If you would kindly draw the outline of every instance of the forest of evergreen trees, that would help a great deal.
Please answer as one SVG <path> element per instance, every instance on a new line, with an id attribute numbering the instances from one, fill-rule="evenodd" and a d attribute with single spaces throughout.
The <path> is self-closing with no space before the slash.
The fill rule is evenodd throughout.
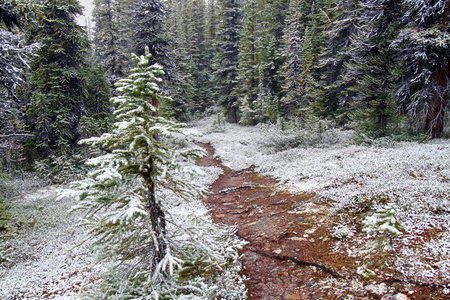
<path id="1" fill-rule="evenodd" d="M 217 118 L 244 125 L 267 123 L 289 126 L 295 130 L 305 131 L 309 124 L 324 124 L 359 133 L 370 141 L 380 137 L 411 138 L 444 138 L 449 136 L 448 100 L 450 68 L 450 0 L 94 0 L 93 21 L 82 27 L 75 20 L 84 11 L 78 0 L 0 0 L 0 180 L 29 170 L 54 183 L 72 182 L 69 189 L 59 191 L 59 199 L 69 198 L 85 211 L 81 224 L 85 226 L 95 259 L 109 263 L 103 275 L 96 277 L 95 299 L 118 295 L 113 299 L 164 298 L 175 295 L 203 295 L 200 299 L 246 299 L 245 279 L 240 276 L 239 250 L 246 242 L 236 239 L 237 228 L 214 223 L 199 198 L 207 191 L 207 183 L 197 183 L 199 171 L 189 164 L 206 153 L 202 149 L 177 146 L 188 144 L 178 136 L 191 134 L 182 123 L 217 114 Z M 419 202 L 413 197 L 422 197 L 422 192 L 407 193 L 417 182 L 395 186 L 406 177 L 395 177 L 385 182 L 385 192 L 356 196 L 342 204 L 368 208 L 370 202 L 386 202 L 390 195 L 408 210 Z M 448 211 L 447 195 L 445 166 L 435 165 L 433 177 L 439 178 L 439 184 L 423 182 L 418 185 L 427 193 L 420 207 L 429 206 L 433 213 L 443 214 Z M 0 182 L 0 231 L 6 230 L 10 219 L 1 215 L 8 210 L 3 191 L 8 189 Z M 358 176 L 352 168 L 351 179 L 340 178 L 329 182 L 355 182 L 354 176 L 377 178 L 375 172 L 363 171 Z M 389 204 L 381 217 L 395 220 L 396 206 Z M 407 180 L 429 176 L 411 172 L 409 162 Z M 366 225 L 377 225 L 372 217 Z M 413 223 L 422 216 L 414 213 Z M 421 159 L 427 168 L 433 164 Z M 430 185 L 437 191 L 430 196 Z M 400 201 L 400 193 L 409 198 Z"/>
<path id="2" fill-rule="evenodd" d="M 75 23 L 75 17 L 83 12 L 78 0 L 0 0 L 0 44 L 2 53 L 0 59 L 0 155 L 3 159 L 3 167 L 7 168 L 6 160 L 45 160 L 75 154 L 80 150 L 77 142 L 81 139 L 107 131 L 111 123 L 112 108 L 109 99 L 114 93 L 114 83 L 130 74 L 131 54 L 143 55 L 145 46 L 149 46 L 153 63 L 159 63 L 165 69 L 164 92 L 174 100 L 159 105 L 164 116 L 186 122 L 203 115 L 215 107 L 222 107 L 228 121 L 251 125 L 263 122 L 295 121 L 299 124 L 316 119 L 330 120 L 336 126 L 361 130 L 371 137 L 399 134 L 423 133 L 435 138 L 444 137 L 448 97 L 450 68 L 449 1 L 437 0 L 130 0 L 95 0 L 91 31 Z"/>

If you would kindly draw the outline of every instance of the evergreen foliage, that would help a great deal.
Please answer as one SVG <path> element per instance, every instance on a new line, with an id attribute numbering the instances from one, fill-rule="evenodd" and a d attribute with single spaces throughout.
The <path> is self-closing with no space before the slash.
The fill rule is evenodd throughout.
<path id="1" fill-rule="evenodd" d="M 125 5 L 128 1 L 104 0 L 94 0 L 94 6 L 93 17 L 95 21 L 94 32 L 94 53 L 99 65 L 103 68 L 107 77 L 112 85 L 126 74 L 129 61 L 126 53 L 128 53 L 128 40 L 125 34 L 128 26 L 124 26 L 129 20 L 122 13 L 121 5 Z"/>
<path id="2" fill-rule="evenodd" d="M 11 3 L 9 3 L 5 0 L 1 0 L 0 3 L 0 22 L 4 24 L 9 31 L 11 31 L 11 29 L 15 27 L 21 28 L 24 26 L 23 25 L 18 15 L 14 10 L 12 7 Z"/>
<path id="3" fill-rule="evenodd" d="M 83 134 L 90 131 L 91 126 L 101 131 L 106 130 L 109 111 L 108 100 L 108 89 L 102 83 L 103 74 L 92 70 L 87 64 L 85 59 L 88 42 L 81 27 L 75 23 L 75 15 L 81 13 L 81 7 L 77 1 L 71 0 L 57 1 L 49 0 L 40 6 L 40 10 L 37 14 L 36 26 L 28 32 L 30 41 L 39 42 L 41 46 L 31 65 L 32 74 L 29 80 L 29 98 L 26 107 L 26 124 L 28 129 L 34 136 L 27 144 L 28 153 L 36 158 L 48 158 L 50 154 L 67 155 L 75 152 L 78 147 L 77 143 Z M 86 92 L 95 90 L 96 95 Z"/>
<path id="4" fill-rule="evenodd" d="M 239 72 L 238 79 L 239 83 L 238 90 L 238 94 L 242 101 L 246 96 L 249 106 L 256 99 L 258 83 L 258 73 L 256 67 L 257 63 L 256 42 L 256 32 L 258 20 L 258 14 L 257 1 L 248 0 L 243 3 L 242 14 L 242 26 L 239 51 Z"/>
<path id="5" fill-rule="evenodd" d="M 190 120 L 195 115 L 199 115 L 213 104 L 213 88 L 211 83 L 212 71 L 211 60 L 214 55 L 213 46 L 213 37 L 215 34 L 215 29 L 214 18 L 209 15 L 215 14 L 215 9 L 212 9 L 210 4 L 208 9 L 204 0 L 182 0 L 178 1 L 169 1 L 168 27 L 171 37 L 171 51 L 174 57 L 173 60 L 174 67 L 172 81 L 168 86 L 174 96 L 174 100 L 170 105 L 174 117 L 182 121 Z"/>
<path id="6" fill-rule="evenodd" d="M 425 132 L 435 139 L 441 137 L 444 129 L 444 118 L 447 107 L 449 87 L 448 80 L 450 76 L 450 66 L 448 57 L 450 53 L 449 36 L 450 1 L 417 1 L 403 0 L 405 14 L 401 20 L 406 27 L 400 31 L 396 40 L 392 43 L 392 47 L 397 50 L 397 59 L 403 71 L 398 78 L 398 87 L 395 94 L 403 110 L 407 112 L 418 128 L 425 122 Z"/>
<path id="7" fill-rule="evenodd" d="M 12 152 L 19 150 L 19 146 L 18 141 L 22 142 L 26 137 L 24 120 L 23 99 L 18 98 L 20 91 L 26 84 L 26 78 L 30 70 L 29 64 L 39 47 L 38 43 L 33 43 L 29 45 L 26 44 L 26 39 L 24 34 L 15 33 L 0 28 L 0 156 L 2 160 L 3 169 L 8 171 L 9 167 L 8 160 L 13 158 Z M 11 17 L 18 18 L 15 13 L 8 11 L 4 17 L 7 18 Z M 12 26 L 9 22 L 14 22 L 13 20 L 5 21 L 8 26 Z M 20 20 L 16 19 L 17 23 Z"/>
<path id="8" fill-rule="evenodd" d="M 173 100 L 170 104 L 171 115 L 181 121 L 187 121 L 192 119 L 193 113 L 193 100 L 195 92 L 193 76 L 189 70 L 189 60 L 187 44 L 187 37 L 185 33 L 184 10 L 185 5 L 184 1 L 179 1 L 168 1 L 168 6 L 167 29 L 171 43 L 169 48 L 173 56 L 172 58 L 173 66 L 172 73 L 173 75 L 168 83 Z"/>
<path id="9" fill-rule="evenodd" d="M 326 6 L 324 11 L 329 21 L 324 31 L 325 39 L 324 51 L 320 55 L 320 87 L 318 91 L 318 97 L 311 106 L 313 113 L 322 118 L 335 118 L 341 125 L 349 121 L 348 105 L 353 94 L 347 89 L 355 84 L 355 78 L 350 75 L 346 63 L 352 59 L 352 38 L 361 26 L 360 17 L 362 9 L 358 1 L 353 1 L 339 0 L 335 2 L 330 1 Z"/>
<path id="10" fill-rule="evenodd" d="M 160 0 L 135 0 L 132 21 L 132 34 L 133 38 L 131 47 L 134 53 L 138 55 L 144 55 L 144 50 L 146 46 L 151 45 L 149 50 L 152 55 L 151 62 L 156 62 L 163 66 L 165 69 L 169 66 L 167 54 L 169 42 L 165 29 L 167 14 L 167 9 L 165 3 Z"/>
<path id="11" fill-rule="evenodd" d="M 395 0 L 389 1 L 368 1 L 363 3 L 364 11 L 360 20 L 364 25 L 353 35 L 351 44 L 352 52 L 352 57 L 346 65 L 347 75 L 353 78 L 354 84 L 349 87 L 349 93 L 354 95 L 348 102 L 353 120 L 357 120 L 362 126 L 366 126 L 365 130 L 375 136 L 381 136 L 386 135 L 389 122 L 393 119 L 396 107 L 393 97 L 394 74 L 397 70 L 394 61 L 394 50 L 389 46 L 398 31 L 398 18 L 400 14 L 400 2 Z"/>
<path id="12" fill-rule="evenodd" d="M 238 74 L 239 50 L 240 18 L 240 2 L 233 0 L 224 0 L 220 2 L 221 5 L 219 18 L 220 19 L 216 42 L 217 51 L 213 63 L 214 73 L 213 80 L 215 84 L 215 92 L 217 103 L 225 107 L 230 120 L 235 123 L 238 122 L 238 114 L 239 104 L 236 93 L 236 89 L 239 84 L 237 80 Z"/>
<path id="13" fill-rule="evenodd" d="M 212 88 L 210 80 L 210 67 L 211 63 L 209 60 L 207 40 L 206 21 L 206 6 L 204 0 L 187 0 L 187 5 L 184 13 L 187 14 L 186 25 L 186 37 L 189 61 L 188 64 L 188 72 L 192 75 L 194 86 L 193 103 L 195 112 L 203 112 L 206 108 L 210 107 L 213 102 L 212 96 Z"/>
<path id="14" fill-rule="evenodd" d="M 138 48 L 149 42 L 161 51 L 153 53 L 155 61 L 161 63 L 169 73 L 167 87 L 176 98 L 172 103 L 164 105 L 173 117 L 186 121 L 205 112 L 211 105 L 219 104 L 224 107 L 229 120 L 236 122 L 243 116 L 241 109 L 245 107 L 246 124 L 269 121 L 274 122 L 280 117 L 299 118 L 306 122 L 309 112 L 322 119 L 335 119 L 339 125 L 359 128 L 372 136 L 388 135 L 401 126 L 402 115 L 407 112 L 418 127 L 423 127 L 435 137 L 441 136 L 448 102 L 446 89 L 447 55 L 447 18 L 448 10 L 442 0 L 419 5 L 414 1 L 402 0 L 331 0 L 299 1 L 295 0 L 233 1 L 175 0 L 167 1 L 167 19 L 164 15 L 164 6 L 159 1 L 139 0 L 127 6 L 134 11 L 134 25 L 117 34 L 118 45 L 129 45 L 123 33 L 128 32 Z M 122 66 L 127 66 L 125 61 L 115 60 Z M 166 28 L 167 36 L 160 32 L 162 28 Z M 110 7 L 125 7 L 116 3 Z M 119 32 L 117 21 L 113 27 Z M 128 11 L 120 20 L 127 19 Z M 111 15 L 121 14 L 112 10 Z M 168 56 L 174 57 L 165 61 Z"/>
<path id="15" fill-rule="evenodd" d="M 238 79 L 241 83 L 237 90 L 242 102 L 246 96 L 250 106 L 255 109 L 255 114 L 254 119 L 258 122 L 266 120 L 276 121 L 279 115 L 279 93 L 281 89 L 281 84 L 277 74 L 282 64 L 282 60 L 280 54 L 280 50 L 282 46 L 282 34 L 286 13 L 287 2 L 282 0 L 276 1 L 258 1 L 248 0 L 243 5 L 243 22 L 241 34 L 241 42 L 239 56 L 239 72 Z"/>
<path id="16" fill-rule="evenodd" d="M 189 228 L 184 228 L 185 219 L 177 220 L 175 214 L 181 214 L 182 218 L 191 218 L 189 210 L 185 205 L 203 192 L 203 188 L 187 180 L 193 168 L 180 166 L 180 159 L 194 159 L 204 155 L 204 150 L 196 149 L 184 150 L 176 149 L 168 143 L 174 133 L 185 134 L 183 126 L 159 116 L 157 102 L 165 100 L 158 86 L 164 73 L 160 65 L 148 65 L 151 55 L 147 46 L 144 56 L 131 55 L 137 64 L 127 79 L 122 79 L 116 84 L 119 95 L 111 99 L 116 106 L 114 128 L 110 133 L 80 141 L 93 147 L 100 146 L 109 152 L 86 162 L 94 168 L 86 179 L 72 184 L 72 190 L 66 191 L 69 195 L 77 195 L 80 199 L 79 208 L 87 210 L 84 224 L 90 227 L 90 238 L 99 260 L 112 261 L 112 270 L 99 282 L 106 285 L 99 287 L 101 292 L 116 298 L 127 298 L 133 296 L 160 296 L 176 294 L 207 295 L 210 299 L 218 297 L 223 290 L 210 290 L 206 282 L 213 277 L 207 273 L 214 272 L 215 264 L 222 265 L 226 270 L 231 258 L 236 264 L 237 254 L 233 248 L 239 245 L 225 228 L 216 227 L 217 232 L 213 234 L 204 232 L 206 238 L 217 235 L 222 238 L 214 237 L 209 245 L 212 249 L 203 250 L 190 236 L 198 234 Z M 194 212 L 194 218 L 202 218 L 202 211 Z M 179 212 L 172 210 L 180 205 L 184 207 Z M 223 247 L 219 240 L 232 248 Z M 241 295 L 236 295 L 233 299 L 240 299 Z M 210 255 L 218 255 L 215 259 Z M 227 234 L 226 240 L 221 239 Z M 62 197 L 68 194 L 62 193 Z"/>
<path id="17" fill-rule="evenodd" d="M 288 17 L 287 15 L 286 25 L 283 37 L 284 41 L 284 46 L 282 50 L 282 55 L 285 60 L 280 72 L 284 82 L 283 86 L 284 96 L 282 100 L 286 113 L 290 118 L 302 106 L 300 102 L 302 93 L 301 83 L 302 61 L 300 55 L 303 51 L 303 37 L 302 28 L 303 28 L 300 1 L 298 0 L 291 0 L 289 4 Z"/>

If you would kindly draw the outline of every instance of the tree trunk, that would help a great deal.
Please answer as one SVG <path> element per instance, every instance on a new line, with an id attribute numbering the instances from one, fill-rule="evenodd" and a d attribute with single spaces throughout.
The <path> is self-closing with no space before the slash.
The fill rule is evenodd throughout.
<path id="1" fill-rule="evenodd" d="M 148 174 L 144 174 L 144 178 L 147 180 L 149 197 L 148 202 L 148 208 L 150 215 L 152 229 L 155 233 L 157 238 L 157 245 L 154 245 L 155 249 L 154 255 L 152 258 L 154 267 L 165 257 L 167 248 L 166 238 L 167 234 L 166 225 L 166 220 L 164 212 L 162 211 L 160 203 L 156 200 L 156 184 L 157 176 L 155 166 L 152 156 L 149 160 L 149 167 Z M 158 110 L 158 101 L 156 98 L 152 98 L 152 105 Z M 158 111 L 156 110 L 153 114 L 154 117 L 158 117 Z M 157 140 L 158 136 L 154 134 L 153 139 Z"/>
<path id="2" fill-rule="evenodd" d="M 232 105 L 231 110 L 232 123 L 238 123 L 238 108 L 234 105 Z M 231 102 L 234 103 L 236 102 Z"/>
<path id="3" fill-rule="evenodd" d="M 158 100 L 156 98 L 152 98 L 152 104 L 157 110 L 158 108 Z M 156 111 L 153 115 L 153 116 L 158 117 L 158 111 Z"/>
<path id="4" fill-rule="evenodd" d="M 444 118 L 447 99 L 447 93 L 443 93 L 442 95 L 437 94 L 433 98 L 430 109 L 428 111 L 425 125 L 427 134 L 429 134 L 431 138 L 441 138 L 443 133 L 444 125 Z M 438 81 L 439 86 L 443 88 L 442 83 Z M 443 72 L 439 72 L 440 74 L 445 73 Z M 442 75 L 437 77 L 443 77 Z M 446 85 L 446 78 L 445 83 Z"/>
<path id="5" fill-rule="evenodd" d="M 166 237 L 167 236 L 166 221 L 165 215 L 161 208 L 160 202 L 157 202 L 156 195 L 156 190 L 155 186 L 156 180 L 156 175 L 154 163 L 153 159 L 151 157 L 149 164 L 149 170 L 144 175 L 148 188 L 148 199 L 147 208 L 149 212 L 150 216 L 151 225 L 157 239 L 157 245 L 154 245 L 154 254 L 152 258 L 152 264 L 154 268 L 165 256 L 167 248 Z"/>
<path id="6" fill-rule="evenodd" d="M 441 68 L 436 71 L 435 79 L 438 86 L 442 92 L 435 94 L 433 98 L 429 109 L 427 113 L 425 128 L 427 133 L 433 138 L 441 138 L 443 133 L 444 125 L 444 118 L 446 106 L 448 99 L 447 87 L 448 85 L 448 80 L 450 76 L 450 64 L 448 58 L 444 56 Z M 443 26 L 447 28 L 450 9 L 450 1 L 447 1 L 446 6 L 443 13 Z"/>

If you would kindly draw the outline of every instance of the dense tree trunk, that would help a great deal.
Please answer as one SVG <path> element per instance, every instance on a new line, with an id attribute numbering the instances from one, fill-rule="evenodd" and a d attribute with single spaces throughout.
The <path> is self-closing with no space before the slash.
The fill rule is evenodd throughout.
<path id="1" fill-rule="evenodd" d="M 445 59 L 443 67 L 437 72 L 436 77 L 436 82 L 443 92 L 438 94 L 434 95 L 429 108 L 427 112 L 426 123 L 426 132 L 433 138 L 441 138 L 443 133 L 444 125 L 444 119 L 446 104 L 448 100 L 447 89 L 448 80 L 450 73 L 450 65 L 447 59 Z"/>
<path id="2" fill-rule="evenodd" d="M 435 79 L 440 91 L 434 95 L 429 108 L 427 112 L 426 123 L 426 132 L 433 138 L 441 138 L 443 133 L 444 125 L 444 119 L 447 101 L 448 101 L 448 80 L 450 76 L 450 65 L 447 57 L 443 58 L 442 68 L 438 69 L 435 75 Z M 449 14 L 450 10 L 450 1 L 447 1 L 445 8 L 443 12 L 443 21 L 442 26 L 447 27 L 448 23 Z M 447 29 L 447 33 L 449 32 L 448 27 Z"/>

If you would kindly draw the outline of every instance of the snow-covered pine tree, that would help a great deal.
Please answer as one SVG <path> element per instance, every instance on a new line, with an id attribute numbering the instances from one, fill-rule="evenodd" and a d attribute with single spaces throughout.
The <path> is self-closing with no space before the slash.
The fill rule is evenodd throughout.
<path id="1" fill-rule="evenodd" d="M 231 0 L 225 0 L 220 2 L 221 8 L 219 16 L 220 20 L 218 24 L 218 33 L 216 37 L 216 43 L 217 51 L 215 55 L 213 63 L 215 88 L 216 98 L 219 104 L 225 107 L 229 119 L 234 123 L 238 122 L 238 99 L 235 90 L 238 85 L 237 77 L 238 75 L 239 51 L 239 39 L 241 10 L 239 1 Z"/>
<path id="2" fill-rule="evenodd" d="M 123 31 L 129 28 L 126 26 L 122 26 L 124 21 L 120 18 L 126 18 L 127 14 L 123 12 L 121 5 L 125 6 L 129 2 L 112 0 L 94 0 L 94 4 L 93 17 L 95 22 L 94 31 L 94 57 L 103 68 L 108 79 L 112 84 L 127 74 L 127 68 L 129 60 L 126 53 L 128 53 L 128 42 L 126 36 Z"/>
<path id="3" fill-rule="evenodd" d="M 147 66 L 151 56 L 146 46 L 146 55 L 139 57 L 133 54 L 133 60 L 137 63 L 137 67 L 132 69 L 128 78 L 119 80 L 116 84 L 119 95 L 111 100 L 116 106 L 114 128 L 112 132 L 80 141 L 80 143 L 107 149 L 107 154 L 88 160 L 87 164 L 94 167 L 86 179 L 72 184 L 72 191 L 81 201 L 78 207 L 87 210 L 85 224 L 91 228 L 90 235 L 99 259 L 113 259 L 123 266 L 130 266 L 134 276 L 141 274 L 149 278 L 156 278 L 164 273 L 166 267 L 171 270 L 178 260 L 172 257 L 167 238 L 165 207 L 159 196 L 161 189 L 169 190 L 177 196 L 186 199 L 197 196 L 201 188 L 183 180 L 177 174 L 179 167 L 176 162 L 176 157 L 197 158 L 203 155 L 204 151 L 200 149 L 179 151 L 164 142 L 164 138 L 174 133 L 184 133 L 181 125 L 158 116 L 157 102 L 165 98 L 159 92 L 158 83 L 162 82 L 158 76 L 165 74 L 158 64 Z"/>
<path id="4" fill-rule="evenodd" d="M 283 65 L 280 71 L 280 75 L 283 79 L 283 89 L 285 94 L 282 100 L 285 110 L 287 116 L 291 117 L 300 105 L 301 89 L 301 71 L 302 63 L 300 55 L 303 51 L 303 37 L 302 33 L 303 25 L 301 21 L 302 15 L 300 7 L 300 0 L 291 0 L 289 4 L 289 8 L 286 21 L 286 25 L 283 37 L 284 42 L 284 46 L 282 50 L 282 54 L 285 60 Z"/>
<path id="5" fill-rule="evenodd" d="M 146 45 L 151 45 L 150 52 L 152 55 L 152 63 L 156 62 L 164 67 L 167 73 L 167 69 L 172 63 L 167 56 L 169 43 L 168 35 L 166 31 L 167 8 L 165 2 L 160 0 L 135 0 L 134 5 L 135 9 L 132 15 L 131 23 L 133 40 L 132 43 L 132 48 L 136 54 L 140 55 L 143 54 Z"/>
<path id="6" fill-rule="evenodd" d="M 401 30 L 396 40 L 392 42 L 391 47 L 397 50 L 398 64 L 404 68 L 403 73 L 399 80 L 399 84 L 395 95 L 400 104 L 400 108 L 408 113 L 417 127 L 425 125 L 425 130 L 433 139 L 442 137 L 444 130 L 444 122 L 448 104 L 450 65 L 449 59 L 450 55 L 450 1 L 433 0 L 429 1 L 420 0 L 416 1 L 410 0 L 402 0 L 402 6 L 404 10 L 402 21 L 405 25 L 405 29 Z"/>
<path id="7" fill-rule="evenodd" d="M 24 92 L 25 112 L 25 125 L 33 137 L 28 140 L 25 149 L 27 156 L 33 159 L 49 159 L 55 161 L 53 155 L 60 157 L 64 155 L 70 156 L 75 153 L 79 148 L 77 144 L 80 139 L 80 129 L 86 119 L 90 119 L 92 125 L 99 122 L 94 122 L 92 118 L 98 118 L 99 108 L 105 108 L 105 114 L 109 113 L 108 99 L 103 97 L 105 90 L 97 99 L 97 104 L 87 92 L 90 69 L 86 57 L 89 46 L 89 42 L 82 27 L 76 23 L 76 16 L 82 13 L 82 7 L 77 0 L 50 0 L 46 1 L 39 1 L 34 8 L 28 10 L 31 16 L 26 18 L 27 43 L 39 43 L 40 47 L 30 64 L 32 74 L 27 81 L 28 85 Z M 97 86 L 97 93 L 102 87 Z"/>

